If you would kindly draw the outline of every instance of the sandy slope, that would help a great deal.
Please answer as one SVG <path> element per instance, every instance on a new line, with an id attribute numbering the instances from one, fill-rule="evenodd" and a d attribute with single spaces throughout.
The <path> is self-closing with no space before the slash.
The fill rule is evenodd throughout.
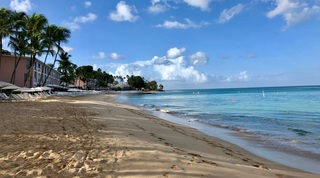
<path id="1" fill-rule="evenodd" d="M 306 173 L 282 166 L 252 155 L 244 150 L 231 144 L 215 138 L 207 136 L 193 129 L 164 121 L 144 113 L 138 109 L 133 107 L 115 103 L 113 95 L 90 95 L 74 98 L 70 97 L 52 98 L 36 102 L 26 102 L 0 103 L 0 177 L 38 177 L 167 177 L 306 177 L 319 177 L 319 175 Z"/>

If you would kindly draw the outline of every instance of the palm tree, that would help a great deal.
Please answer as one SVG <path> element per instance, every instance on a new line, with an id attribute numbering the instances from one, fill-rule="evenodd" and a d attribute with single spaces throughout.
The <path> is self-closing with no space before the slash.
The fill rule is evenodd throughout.
<path id="1" fill-rule="evenodd" d="M 29 45 L 31 52 L 31 62 L 28 74 L 27 76 L 27 80 L 25 81 L 24 85 L 25 87 L 30 80 L 31 75 L 33 71 L 34 66 L 36 59 L 36 55 L 40 56 L 42 52 L 43 47 L 44 47 L 42 43 L 43 32 L 48 23 L 48 21 L 44 15 L 34 13 L 31 17 L 27 17 L 26 20 L 26 24 L 25 31 L 26 29 L 26 34 L 30 41 Z M 31 82 L 30 85 L 31 86 L 32 86 Z"/>
<path id="2" fill-rule="evenodd" d="M 54 50 L 53 50 L 56 40 L 57 37 L 56 32 L 58 28 L 56 25 L 54 25 L 52 24 L 45 28 L 45 30 L 43 38 L 43 42 L 45 49 L 46 55 L 44 61 L 44 65 L 42 65 L 41 74 L 40 79 L 38 85 L 43 85 L 43 81 L 44 67 L 46 64 L 48 55 L 51 54 L 53 57 L 54 53 Z"/>
<path id="3" fill-rule="evenodd" d="M 9 46 L 10 46 L 13 48 L 15 57 L 14 68 L 11 78 L 11 83 L 15 83 L 15 76 L 16 68 L 18 65 L 21 59 L 22 55 L 25 55 L 27 46 L 27 42 L 25 33 L 21 32 L 24 27 L 24 19 L 26 16 L 27 15 L 23 12 L 18 12 L 14 11 L 11 15 L 11 27 L 12 31 L 11 32 L 12 36 L 10 36 L 10 41 L 8 45 Z M 17 52 L 19 52 L 19 58 L 17 62 L 17 59 Z"/>
<path id="4" fill-rule="evenodd" d="M 74 81 L 75 73 L 75 69 L 76 71 L 77 66 L 68 59 L 72 56 L 66 52 L 62 52 L 58 55 L 60 56 L 60 60 L 58 60 L 59 64 L 58 71 L 62 73 L 63 75 L 60 82 L 65 82 L 66 87 L 67 86 L 73 81 Z"/>
<path id="5" fill-rule="evenodd" d="M 30 51 L 28 45 L 28 39 L 24 33 L 25 32 L 19 32 L 16 37 L 10 36 L 10 39 L 9 46 L 14 49 L 19 56 L 18 61 L 15 61 L 14 68 L 13 72 L 11 76 L 11 83 L 13 83 L 14 85 L 15 81 L 16 69 L 18 66 L 23 55 L 24 56 L 30 53 Z"/>
<path id="6" fill-rule="evenodd" d="M 94 75 L 93 77 L 94 72 L 93 71 L 93 67 L 89 65 L 87 66 L 81 66 L 77 68 L 76 73 L 76 74 L 79 79 L 80 80 L 84 82 L 85 84 L 92 79 L 93 79 Z"/>
<path id="7" fill-rule="evenodd" d="M 11 28 L 10 23 L 12 11 L 8 10 L 5 8 L 1 8 L 0 11 L 0 69 L 1 67 L 2 51 L 3 44 L 2 43 L 3 38 L 8 37 L 11 31 Z"/>
<path id="8" fill-rule="evenodd" d="M 63 42 L 67 42 L 71 34 L 70 30 L 63 27 L 58 27 L 55 31 L 55 35 L 54 39 L 55 43 L 55 46 L 57 49 L 56 55 L 53 64 L 54 67 L 57 60 L 57 56 L 60 52 L 60 51 L 64 52 L 64 51 L 61 46 L 62 41 Z M 43 86 L 47 84 L 46 83 L 52 71 L 53 67 L 51 67 L 43 83 Z"/>

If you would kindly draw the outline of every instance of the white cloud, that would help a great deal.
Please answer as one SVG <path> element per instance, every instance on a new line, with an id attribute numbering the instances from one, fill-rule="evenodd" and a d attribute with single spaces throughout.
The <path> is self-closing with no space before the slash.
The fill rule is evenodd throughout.
<path id="1" fill-rule="evenodd" d="M 141 70 L 141 66 L 140 66 L 136 64 L 123 64 L 119 66 L 116 70 L 115 74 L 118 76 L 125 76 L 127 75 L 132 76 L 130 75 L 140 76 L 142 75 Z"/>
<path id="2" fill-rule="evenodd" d="M 87 6 L 87 8 L 93 5 L 92 4 L 90 1 L 86 1 L 84 4 L 86 8 Z"/>
<path id="3" fill-rule="evenodd" d="M 22 1 L 16 0 L 11 0 L 10 3 L 10 7 L 11 9 L 16 11 L 19 12 L 26 12 L 26 13 L 30 10 L 32 9 L 32 5 L 30 1 L 31 0 L 20 0 Z"/>
<path id="4" fill-rule="evenodd" d="M 285 30 L 289 27 L 293 25 L 297 24 L 310 18 L 311 16 L 320 12 L 320 7 L 315 5 L 311 7 L 306 3 L 299 0 L 275 0 L 276 8 L 270 11 L 266 14 L 268 18 L 272 19 L 273 18 L 277 16 L 282 16 L 282 18 L 286 21 L 286 25 L 283 30 Z"/>
<path id="5" fill-rule="evenodd" d="M 194 65 L 198 65 L 205 64 L 207 63 L 209 58 L 208 55 L 203 52 L 200 51 L 194 54 L 189 57 L 191 61 Z"/>
<path id="6" fill-rule="evenodd" d="M 212 0 L 183 0 L 184 2 L 191 6 L 199 8 L 203 11 L 209 10 L 209 5 L 211 1 Z"/>
<path id="7" fill-rule="evenodd" d="M 243 71 L 238 74 L 232 76 L 224 77 L 226 78 L 222 81 L 229 82 L 233 82 L 237 81 L 244 82 L 248 82 L 252 79 L 251 78 L 250 74 L 246 71 Z"/>
<path id="8" fill-rule="evenodd" d="M 109 56 L 109 58 L 116 60 L 124 59 L 124 57 L 116 53 L 111 53 Z"/>
<path id="9" fill-rule="evenodd" d="M 172 57 L 175 56 L 175 58 L 167 58 L 167 56 L 160 57 L 156 56 L 150 60 L 144 61 L 139 61 L 129 64 L 122 64 L 116 67 L 115 74 L 116 75 L 124 76 L 129 75 L 134 75 L 147 76 L 153 79 L 157 80 L 170 81 L 174 80 L 175 81 L 181 81 L 186 82 L 199 83 L 206 82 L 208 78 L 205 74 L 198 71 L 192 66 L 188 66 L 185 61 L 185 57 L 181 55 L 185 49 L 174 49 L 172 53 Z"/>
<path id="10" fill-rule="evenodd" d="M 149 12 L 156 14 L 163 12 L 165 12 L 167 9 L 167 7 L 163 5 L 157 4 L 150 6 L 148 9 Z"/>
<path id="11" fill-rule="evenodd" d="M 235 15 L 239 14 L 243 10 L 245 6 L 241 4 L 237 4 L 239 5 L 233 6 L 233 7 L 229 9 L 225 9 L 221 12 L 220 17 L 218 21 L 218 23 L 225 23 L 232 19 Z"/>
<path id="12" fill-rule="evenodd" d="M 103 59 L 107 57 L 107 55 L 103 52 L 98 52 L 98 53 L 97 57 L 95 54 L 93 57 L 95 59 Z"/>
<path id="13" fill-rule="evenodd" d="M 64 51 L 69 53 L 70 52 L 74 49 L 71 47 L 66 46 L 62 46 L 62 47 Z"/>
<path id="14" fill-rule="evenodd" d="M 83 23 L 92 22 L 97 19 L 97 15 L 92 13 L 89 13 L 85 16 L 80 16 L 75 18 L 74 21 L 74 22 L 79 23 Z"/>
<path id="15" fill-rule="evenodd" d="M 79 16 L 74 18 L 73 20 L 69 21 L 64 21 L 63 20 L 62 25 L 68 28 L 72 31 L 74 31 L 80 29 L 80 27 L 79 23 L 83 23 L 92 22 L 96 20 L 97 19 L 97 15 L 92 13 L 89 13 L 85 16 Z"/>
<path id="16" fill-rule="evenodd" d="M 115 60 L 125 59 L 124 58 L 124 57 L 116 53 L 114 53 L 114 52 L 108 55 L 104 52 L 98 52 L 98 55 L 91 56 L 93 57 L 91 58 L 98 59 L 102 59 L 109 58 Z"/>
<path id="17" fill-rule="evenodd" d="M 168 65 L 163 64 L 159 65 L 155 65 L 154 64 L 153 69 L 160 74 L 161 78 L 161 80 L 181 80 L 189 82 L 199 82 L 199 83 L 208 81 L 207 80 L 207 76 L 205 74 L 201 73 L 198 71 L 192 66 L 185 66 L 184 62 L 184 58 L 185 57 L 181 56 L 177 58 L 169 61 L 173 62 L 172 63 Z"/>
<path id="18" fill-rule="evenodd" d="M 169 60 L 168 60 L 166 56 L 159 58 L 158 56 L 154 56 L 153 60 L 154 58 L 154 64 L 160 65 L 164 64 L 162 65 L 169 65 L 173 63 Z"/>
<path id="19" fill-rule="evenodd" d="M 186 50 L 185 48 L 180 48 L 180 49 L 175 47 L 174 48 L 170 48 L 167 52 L 167 57 L 170 59 L 176 58 L 182 56 L 183 54 Z"/>
<path id="20" fill-rule="evenodd" d="M 152 5 L 148 7 L 148 11 L 151 13 L 156 14 L 163 12 L 165 12 L 167 9 L 167 5 L 162 4 L 158 4 L 162 1 L 158 0 L 151 0 L 151 3 Z"/>
<path id="21" fill-rule="evenodd" d="M 74 31 L 80 29 L 80 25 L 78 23 L 71 21 L 64 21 L 63 20 L 62 25 L 66 27 L 72 31 Z"/>
<path id="22" fill-rule="evenodd" d="M 197 28 L 201 28 L 201 27 L 209 25 L 209 23 L 205 21 L 202 22 L 197 24 L 190 20 L 190 19 L 187 18 L 185 19 L 186 23 L 183 23 L 175 21 L 166 21 L 162 24 L 159 24 L 154 27 L 157 27 L 171 29 L 180 29 Z"/>
<path id="23" fill-rule="evenodd" d="M 100 67 L 96 64 L 94 64 L 93 67 L 94 70 L 96 70 Z"/>
<path id="24" fill-rule="evenodd" d="M 117 22 L 126 21 L 133 22 L 137 20 L 138 18 L 139 17 L 135 15 L 137 12 L 137 8 L 136 10 L 135 6 L 131 6 L 127 5 L 124 1 L 120 1 L 117 5 L 116 7 L 116 11 L 114 11 L 109 14 L 109 18 L 114 21 L 119 21 Z"/>

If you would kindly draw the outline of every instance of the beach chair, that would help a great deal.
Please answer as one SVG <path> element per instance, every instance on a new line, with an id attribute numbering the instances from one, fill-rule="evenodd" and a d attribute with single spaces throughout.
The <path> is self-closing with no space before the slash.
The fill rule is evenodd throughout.
<path id="1" fill-rule="evenodd" d="M 21 94 L 15 94 L 23 100 L 28 100 L 29 99 L 28 96 L 23 93 Z"/>
<path id="2" fill-rule="evenodd" d="M 35 93 L 34 92 L 33 97 L 39 99 L 43 97 L 39 94 L 39 93 Z"/>
<path id="3" fill-rule="evenodd" d="M 0 102 L 14 101 L 14 99 L 8 96 L 4 93 L 0 93 Z"/>
<path id="4" fill-rule="evenodd" d="M 36 98 L 35 98 L 29 93 L 25 93 L 21 94 L 24 99 L 29 100 L 36 100 Z"/>
<path id="5" fill-rule="evenodd" d="M 11 97 L 16 100 L 23 100 L 21 97 L 16 94 L 11 94 Z"/>
<path id="6" fill-rule="evenodd" d="M 3 94 L 5 93 L 0 93 L 0 99 L 2 100 L 6 100 L 10 98 L 5 97 L 7 96 Z"/>

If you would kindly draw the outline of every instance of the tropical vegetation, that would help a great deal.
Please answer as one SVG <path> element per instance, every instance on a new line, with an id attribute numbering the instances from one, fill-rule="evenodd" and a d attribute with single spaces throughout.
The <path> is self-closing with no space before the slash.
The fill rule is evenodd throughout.
<path id="1" fill-rule="evenodd" d="M 92 66 L 78 66 L 70 61 L 71 55 L 62 48 L 62 44 L 67 42 L 71 35 L 71 31 L 67 28 L 54 25 L 49 23 L 47 18 L 44 15 L 35 13 L 30 16 L 22 12 L 11 11 L 5 8 L 0 8 L 0 71 L 1 69 L 1 60 L 3 54 L 10 54 L 10 51 L 3 50 L 3 45 L 2 43 L 4 38 L 9 38 L 8 46 L 14 51 L 11 54 L 15 55 L 15 60 L 11 77 L 11 83 L 15 83 L 16 71 L 22 57 L 26 56 L 30 57 L 29 70 L 24 84 L 25 86 L 32 80 L 30 80 L 37 57 L 44 55 L 44 64 L 51 67 L 48 74 L 44 76 L 44 67 L 41 68 L 41 75 L 37 86 L 46 86 L 49 77 L 57 62 L 59 67 L 55 68 L 63 75 L 60 79 L 61 84 L 68 86 L 71 84 L 75 84 L 76 79 L 85 83 L 92 82 L 94 83 L 94 87 L 99 87 L 106 88 L 111 85 L 116 85 L 124 82 L 125 78 L 132 89 L 158 90 L 163 90 L 163 84 L 158 86 L 156 81 L 147 81 L 140 76 L 128 76 L 124 77 L 120 76 L 114 76 L 100 69 L 94 70 Z M 47 60 L 49 56 L 53 57 L 54 59 L 52 64 L 47 64 Z"/>

